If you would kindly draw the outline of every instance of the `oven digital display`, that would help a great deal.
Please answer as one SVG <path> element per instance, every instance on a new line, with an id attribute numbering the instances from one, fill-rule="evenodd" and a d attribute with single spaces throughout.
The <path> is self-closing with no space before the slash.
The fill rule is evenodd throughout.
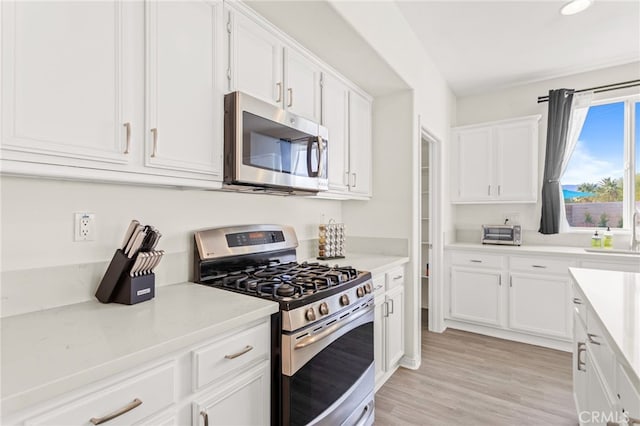
<path id="1" fill-rule="evenodd" d="M 260 231 L 258 232 L 247 232 L 228 234 L 226 236 L 228 247 L 237 247 L 263 245 L 277 243 L 285 241 L 284 235 L 282 231 Z"/>

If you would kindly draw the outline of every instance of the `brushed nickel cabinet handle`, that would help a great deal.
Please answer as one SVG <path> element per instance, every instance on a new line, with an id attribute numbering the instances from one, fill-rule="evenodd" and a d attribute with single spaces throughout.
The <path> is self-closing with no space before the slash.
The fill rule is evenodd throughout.
<path id="1" fill-rule="evenodd" d="M 601 345 L 601 343 L 594 340 L 594 337 L 597 337 L 597 335 L 590 333 L 587 334 L 587 335 L 589 342 L 590 343 L 596 345 Z"/>
<path id="2" fill-rule="evenodd" d="M 490 197 L 491 193 L 491 185 L 488 185 L 488 194 Z"/>
<path id="3" fill-rule="evenodd" d="M 392 279 L 395 281 L 400 279 L 404 277 L 401 275 L 397 275 L 399 276 L 396 276 Z"/>
<path id="4" fill-rule="evenodd" d="M 533 264 L 532 266 L 533 268 L 537 268 L 546 269 L 547 267 L 548 266 L 540 265 Z"/>
<path id="5" fill-rule="evenodd" d="M 208 426 L 209 424 L 208 413 L 204 410 L 203 409 L 200 413 L 200 414 L 203 418 L 204 422 L 204 426 Z"/>
<path id="6" fill-rule="evenodd" d="M 136 397 L 132 402 L 128 404 L 124 407 L 114 412 L 98 418 L 90 418 L 90 422 L 95 425 L 99 425 L 107 422 L 128 412 L 141 405 L 142 401 Z"/>
<path id="7" fill-rule="evenodd" d="M 348 187 L 350 183 L 349 180 L 349 173 L 347 170 L 345 173 L 346 182 L 346 184 Z M 345 181 L 345 180 L 343 180 L 343 184 Z"/>
<path id="8" fill-rule="evenodd" d="M 386 302 L 383 302 L 383 307 L 384 305 L 385 310 L 383 314 L 384 317 L 389 317 L 389 306 L 388 301 L 384 301 Z"/>
<path id="9" fill-rule="evenodd" d="M 378 285 L 374 287 L 374 291 L 376 291 L 382 288 L 384 286 L 382 285 Z"/>
<path id="10" fill-rule="evenodd" d="M 288 107 L 292 107 L 293 101 L 293 92 L 292 88 L 289 88 L 287 89 L 288 93 L 289 101 L 287 105 Z"/>
<path id="11" fill-rule="evenodd" d="M 513 287 L 512 282 L 512 277 L 510 274 L 509 279 L 509 286 L 512 287 Z"/>
<path id="12" fill-rule="evenodd" d="M 151 132 L 153 136 L 153 146 L 151 156 L 152 158 L 156 157 L 157 153 L 157 137 L 158 133 L 157 128 L 153 128 L 152 127 Z"/>
<path id="13" fill-rule="evenodd" d="M 355 188 L 356 187 L 357 173 L 352 173 L 353 179 L 353 185 L 351 185 Z"/>
<path id="14" fill-rule="evenodd" d="M 502 276 L 503 275 L 499 275 L 499 286 L 501 286 L 502 282 L 501 284 L 502 278 L 501 280 Z"/>
<path id="15" fill-rule="evenodd" d="M 249 345 L 248 344 L 245 348 L 238 352 L 234 354 L 229 355 L 225 355 L 225 358 L 228 359 L 234 359 L 245 354 L 253 349 L 253 346 Z"/>
<path id="16" fill-rule="evenodd" d="M 498 185 L 498 196 L 502 195 L 501 194 L 501 185 Z"/>
<path id="17" fill-rule="evenodd" d="M 282 82 L 278 82 L 277 84 L 276 82 L 277 92 L 277 97 L 276 102 L 279 103 L 282 101 Z"/>
<path id="18" fill-rule="evenodd" d="M 130 150 L 131 138 L 131 122 L 127 122 L 122 125 L 125 127 L 126 131 L 126 145 L 125 149 L 124 154 L 129 154 Z"/>
<path id="19" fill-rule="evenodd" d="M 586 372 L 586 368 L 582 368 L 585 367 L 586 363 L 582 361 L 581 354 L 586 352 L 586 343 L 581 342 L 577 342 L 577 351 L 576 358 L 577 366 L 576 364 L 577 371 Z"/>
<path id="20" fill-rule="evenodd" d="M 581 299 L 577 298 L 573 298 L 573 303 L 578 305 L 582 304 L 582 303 Z"/>
<path id="21" fill-rule="evenodd" d="M 628 426 L 639 425 L 640 425 L 640 419 L 631 417 L 629 417 L 628 416 L 627 421 Z"/>
<path id="22" fill-rule="evenodd" d="M 388 301 L 391 302 L 391 308 L 389 314 L 393 314 L 394 312 L 394 301 L 395 300 L 391 299 Z"/>
<path id="23" fill-rule="evenodd" d="M 470 258 L 470 262 L 475 263 L 482 263 L 482 261 L 481 260 L 471 259 Z"/>

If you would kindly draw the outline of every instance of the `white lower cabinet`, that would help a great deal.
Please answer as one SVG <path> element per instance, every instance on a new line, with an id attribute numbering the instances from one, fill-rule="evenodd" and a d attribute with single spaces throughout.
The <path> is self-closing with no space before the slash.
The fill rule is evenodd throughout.
<path id="1" fill-rule="evenodd" d="M 404 354 L 404 266 L 390 270 L 384 274 L 374 276 L 373 281 L 375 304 L 374 337 L 374 354 L 376 391 L 383 385 L 398 367 Z"/>
<path id="2" fill-rule="evenodd" d="M 193 425 L 207 426 L 211 424 L 228 425 L 269 425 L 270 379 L 270 361 L 264 361 L 250 370 L 236 376 L 224 386 L 217 387 L 196 399 L 193 404 Z"/>
<path id="3" fill-rule="evenodd" d="M 448 307 L 445 311 L 448 326 L 520 341 L 567 350 L 571 341 L 572 315 L 570 300 L 571 290 L 568 272 L 569 267 L 574 265 L 574 261 L 541 256 L 500 255 L 485 251 L 451 250 L 447 256 L 450 274 L 447 287 L 448 295 Z"/>
<path id="4" fill-rule="evenodd" d="M 2 425 L 79 425 L 107 423 L 111 425 L 124 425 L 137 424 L 153 426 L 221 424 L 219 425 L 267 425 L 270 421 L 271 382 L 270 367 L 270 316 L 260 321 L 244 325 L 220 335 L 131 369 L 113 377 L 59 396 L 49 401 L 20 411 L 2 420 Z"/>
<path id="5" fill-rule="evenodd" d="M 469 268 L 451 267 L 450 294 L 450 317 L 463 320 L 472 321 L 478 323 L 499 326 L 501 322 L 501 298 L 502 271 Z"/>
<path id="6" fill-rule="evenodd" d="M 570 285 L 566 277 L 543 276 L 536 274 L 511 272 L 509 282 L 509 317 L 508 326 L 512 329 L 553 337 L 570 338 L 571 334 L 570 320 L 571 314 L 569 309 Z"/>

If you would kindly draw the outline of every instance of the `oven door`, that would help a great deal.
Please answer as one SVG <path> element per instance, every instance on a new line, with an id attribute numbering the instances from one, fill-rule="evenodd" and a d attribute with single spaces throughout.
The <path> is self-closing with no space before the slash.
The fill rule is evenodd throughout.
<path id="1" fill-rule="evenodd" d="M 311 121 L 289 113 L 272 105 L 238 92 L 226 95 L 225 115 L 234 114 L 233 120 L 225 120 L 225 168 L 230 167 L 229 173 L 225 170 L 225 183 L 254 185 L 315 192 L 328 189 L 327 166 L 327 157 L 328 133 L 327 129 Z"/>
<path id="2" fill-rule="evenodd" d="M 355 311 L 351 311 L 346 317 L 343 311 L 333 318 L 329 318 L 320 325 L 314 324 L 309 328 L 290 335 L 283 335 L 282 344 L 283 365 L 282 388 L 282 403 L 283 425 L 366 425 L 374 423 L 374 389 L 375 385 L 373 333 L 374 307 L 371 301 Z"/>

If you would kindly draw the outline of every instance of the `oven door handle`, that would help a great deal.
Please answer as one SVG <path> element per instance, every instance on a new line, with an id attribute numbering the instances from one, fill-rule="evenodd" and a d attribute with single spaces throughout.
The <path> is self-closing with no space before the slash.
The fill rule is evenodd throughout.
<path id="1" fill-rule="evenodd" d="M 355 314 L 350 314 L 348 319 L 343 320 L 333 325 L 314 335 L 305 338 L 295 345 L 294 348 L 296 350 L 304 348 L 321 340 L 336 332 L 338 330 L 348 325 L 352 322 L 361 317 L 369 313 L 373 308 L 373 304 L 365 309 Z"/>

